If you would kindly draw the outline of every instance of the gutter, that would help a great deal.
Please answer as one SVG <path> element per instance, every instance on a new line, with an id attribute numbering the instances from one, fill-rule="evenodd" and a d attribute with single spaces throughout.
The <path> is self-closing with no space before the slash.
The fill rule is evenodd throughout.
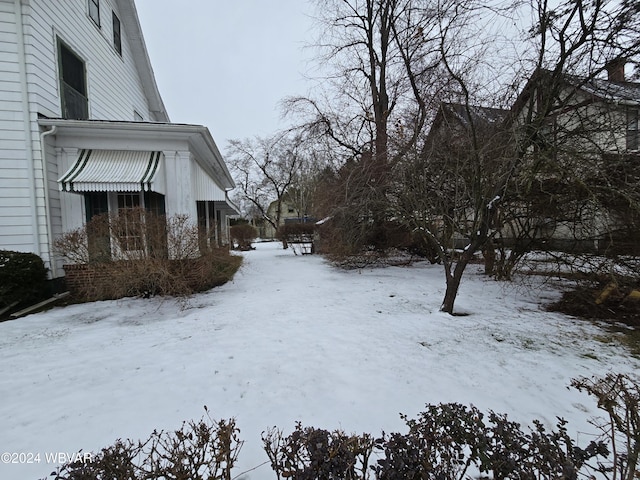
<path id="1" fill-rule="evenodd" d="M 47 240 L 50 268 L 52 278 L 57 278 L 57 268 L 53 253 L 53 237 L 51 219 L 51 213 L 48 178 L 48 169 L 46 155 L 46 142 L 45 137 L 55 134 L 57 130 L 57 126 L 53 126 L 48 130 L 43 131 L 40 135 L 41 156 L 43 175 L 44 188 L 45 216 L 45 220 L 47 231 Z"/>

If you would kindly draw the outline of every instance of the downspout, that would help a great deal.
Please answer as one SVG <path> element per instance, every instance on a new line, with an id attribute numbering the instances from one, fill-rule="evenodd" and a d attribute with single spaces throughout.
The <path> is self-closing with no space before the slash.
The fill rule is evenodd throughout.
<path id="1" fill-rule="evenodd" d="M 19 71 L 22 99 L 21 99 L 23 114 L 23 125 L 25 133 L 25 148 L 29 186 L 29 194 L 32 207 L 31 211 L 32 239 L 35 255 L 41 256 L 40 241 L 40 234 L 37 210 L 37 188 L 35 174 L 35 168 L 33 151 L 28 92 L 28 86 L 26 68 L 26 59 L 24 35 L 23 21 L 21 0 L 14 0 L 14 5 L 16 18 L 17 40 L 17 45 L 19 64 Z"/>
<path id="2" fill-rule="evenodd" d="M 57 126 L 52 126 L 50 130 L 43 131 L 40 135 L 41 155 L 44 184 L 45 218 L 47 230 L 47 241 L 51 276 L 53 279 L 57 278 L 57 271 L 56 262 L 53 253 L 53 238 L 51 216 L 51 212 L 49 192 L 48 169 L 46 155 L 46 142 L 45 137 L 55 134 L 57 130 Z"/>

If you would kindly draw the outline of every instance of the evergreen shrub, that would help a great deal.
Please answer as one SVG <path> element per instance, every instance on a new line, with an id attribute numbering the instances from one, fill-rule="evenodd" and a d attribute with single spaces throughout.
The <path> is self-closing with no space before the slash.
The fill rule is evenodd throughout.
<path id="1" fill-rule="evenodd" d="M 0 250 L 0 309 L 15 303 L 26 305 L 44 299 L 48 293 L 47 270 L 41 258 L 37 254 L 4 250 Z"/>

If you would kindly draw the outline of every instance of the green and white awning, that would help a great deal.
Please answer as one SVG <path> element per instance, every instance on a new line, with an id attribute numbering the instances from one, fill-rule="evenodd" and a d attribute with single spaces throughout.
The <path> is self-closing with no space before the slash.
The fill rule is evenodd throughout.
<path id="1" fill-rule="evenodd" d="M 154 181 L 159 169 L 159 165 L 162 153 L 158 151 L 93 150 L 82 150 L 74 164 L 58 181 L 61 191 L 76 192 L 86 192 L 103 191 L 124 192 L 155 191 Z"/>

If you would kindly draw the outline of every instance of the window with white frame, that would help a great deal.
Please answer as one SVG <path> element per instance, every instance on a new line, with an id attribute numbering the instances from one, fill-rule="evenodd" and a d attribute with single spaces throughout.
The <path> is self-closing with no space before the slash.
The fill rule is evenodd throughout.
<path id="1" fill-rule="evenodd" d="M 118 216 L 117 225 L 118 239 L 122 249 L 128 251 L 144 250 L 142 226 L 143 220 L 142 218 L 140 193 L 117 193 Z"/>
<path id="2" fill-rule="evenodd" d="M 88 0 L 88 10 L 89 16 L 94 22 L 99 28 L 100 26 L 100 7 L 99 0 Z"/>

